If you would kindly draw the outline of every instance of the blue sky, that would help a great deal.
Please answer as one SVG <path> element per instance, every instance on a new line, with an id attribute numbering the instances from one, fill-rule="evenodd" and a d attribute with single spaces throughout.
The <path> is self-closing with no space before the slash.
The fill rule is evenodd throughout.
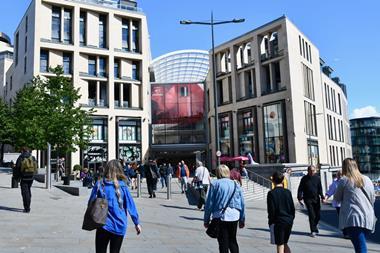
<path id="1" fill-rule="evenodd" d="M 245 18 L 247 22 L 240 24 L 229 24 L 215 28 L 215 42 L 219 44 L 237 36 L 285 14 L 319 49 L 322 59 L 335 70 L 334 75 L 339 76 L 342 82 L 347 84 L 350 115 L 355 111 L 355 115 L 379 114 L 380 108 L 380 20 L 379 16 L 380 4 L 379 0 L 349 1 L 338 0 L 334 1 L 322 0 L 307 1 L 301 0 L 267 0 L 263 1 L 249 0 L 190 0 L 138 0 L 139 5 L 147 15 L 151 42 L 152 58 L 175 50 L 184 49 L 203 49 L 208 50 L 211 46 L 209 26 L 184 26 L 179 24 L 179 20 L 186 19 L 197 21 L 209 20 L 211 10 L 213 10 L 215 19 L 222 20 L 237 18 Z M 13 33 L 31 0 L 1 0 L 0 30 L 13 37 Z"/>

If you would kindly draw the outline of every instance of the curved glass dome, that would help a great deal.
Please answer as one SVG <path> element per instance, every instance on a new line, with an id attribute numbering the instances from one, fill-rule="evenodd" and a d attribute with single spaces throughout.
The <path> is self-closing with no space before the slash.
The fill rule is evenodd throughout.
<path id="1" fill-rule="evenodd" d="M 209 69 L 209 55 L 207 51 L 201 50 L 179 50 L 161 56 L 153 60 L 151 64 L 151 69 L 154 73 L 155 78 L 155 82 L 160 83 L 186 83 L 204 82 L 208 73 Z"/>

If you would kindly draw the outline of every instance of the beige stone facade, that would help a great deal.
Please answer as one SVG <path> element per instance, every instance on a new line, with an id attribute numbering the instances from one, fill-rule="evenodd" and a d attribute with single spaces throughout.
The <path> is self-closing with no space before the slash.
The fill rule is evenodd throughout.
<path id="1" fill-rule="evenodd" d="M 13 90 L 8 92 L 6 99 L 11 102 L 17 91 L 37 75 L 48 77 L 52 75 L 48 67 L 63 66 L 65 75 L 71 79 L 82 95 L 79 103 L 85 108 L 95 108 L 94 121 L 94 135 L 89 149 L 76 152 L 71 155 L 71 167 L 75 164 L 90 163 L 96 166 L 107 160 L 118 158 L 129 160 L 143 160 L 148 153 L 148 125 L 150 121 L 150 89 L 148 68 L 150 60 L 150 47 L 146 17 L 137 6 L 136 1 L 106 1 L 102 2 L 87 0 L 32 0 L 14 35 L 15 59 L 14 64 L 7 76 L 8 80 L 13 79 Z M 39 160 L 45 160 L 42 153 Z"/>
<path id="2" fill-rule="evenodd" d="M 215 48 L 216 68 L 216 82 L 217 92 L 220 148 L 222 159 L 251 153 L 255 161 L 259 163 L 295 163 L 308 164 L 326 163 L 334 165 L 340 165 L 343 158 L 351 156 L 351 151 L 347 104 L 347 99 L 344 90 L 345 86 L 336 79 L 334 81 L 322 71 L 324 67 L 318 49 L 287 17 L 282 17 L 220 45 Z M 208 89 L 207 93 L 210 103 L 209 113 L 210 137 L 209 151 L 214 165 L 216 161 L 213 88 L 211 74 L 208 78 Z M 325 92 L 325 84 L 330 88 L 329 93 Z M 327 121 L 332 116 L 332 124 Z"/>

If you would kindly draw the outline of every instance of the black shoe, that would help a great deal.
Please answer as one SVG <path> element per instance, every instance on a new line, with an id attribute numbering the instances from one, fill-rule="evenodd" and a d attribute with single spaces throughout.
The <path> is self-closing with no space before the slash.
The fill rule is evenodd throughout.
<path id="1" fill-rule="evenodd" d="M 156 198 L 156 194 L 154 192 L 153 194 L 153 198 Z"/>
<path id="2" fill-rule="evenodd" d="M 24 209 L 23 212 L 26 213 L 30 213 L 30 209 Z"/>
<path id="3" fill-rule="evenodd" d="M 150 195 L 149 198 L 152 198 L 152 195 Z"/>
<path id="4" fill-rule="evenodd" d="M 183 191 L 180 193 L 184 194 L 184 191 Z"/>

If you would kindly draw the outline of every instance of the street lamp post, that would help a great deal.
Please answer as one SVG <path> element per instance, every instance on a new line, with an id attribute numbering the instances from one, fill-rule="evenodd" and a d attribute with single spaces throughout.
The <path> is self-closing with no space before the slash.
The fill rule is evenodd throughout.
<path id="1" fill-rule="evenodd" d="M 211 12 L 211 18 L 210 22 L 201 22 L 197 21 L 185 20 L 180 21 L 180 24 L 185 25 L 189 25 L 193 24 L 200 25 L 206 25 L 211 26 L 212 51 L 212 68 L 213 76 L 212 74 L 213 85 L 214 107 L 214 113 L 215 131 L 216 152 L 215 154 L 217 158 L 217 166 L 219 166 L 220 162 L 220 150 L 219 133 L 218 112 L 217 108 L 218 104 L 217 90 L 216 83 L 216 70 L 215 57 L 214 34 L 214 26 L 217 25 L 232 23 L 241 23 L 245 21 L 245 19 L 236 19 L 224 21 L 214 21 L 213 14 L 213 12 Z"/>

